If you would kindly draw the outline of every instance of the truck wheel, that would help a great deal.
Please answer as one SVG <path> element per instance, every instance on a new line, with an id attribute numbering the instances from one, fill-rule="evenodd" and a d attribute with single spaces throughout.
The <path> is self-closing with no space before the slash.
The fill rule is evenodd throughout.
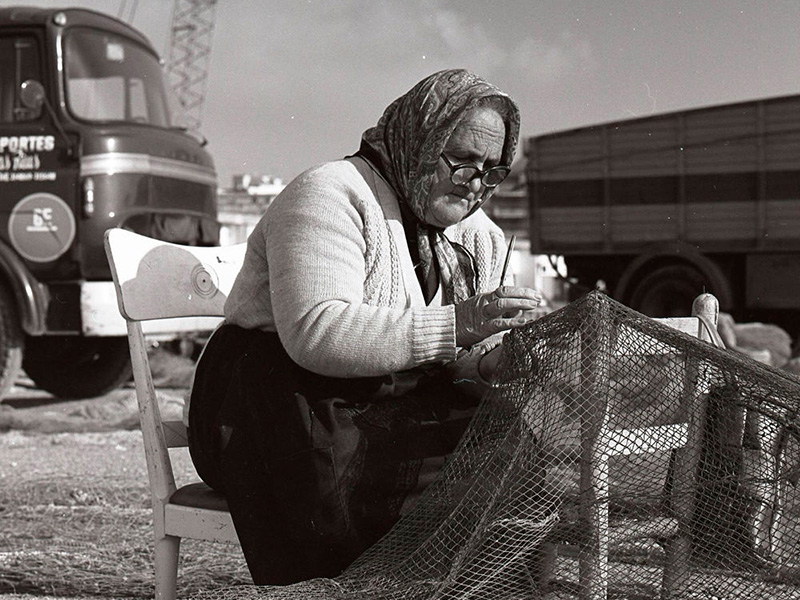
<path id="1" fill-rule="evenodd" d="M 92 398 L 110 392 L 129 380 L 131 373 L 131 366 L 127 338 L 123 337 L 85 337 L 63 336 L 42 336 L 40 337 L 28 337 L 23 365 L 24 370 L 38 387 L 64 399 Z"/>
<path id="2" fill-rule="evenodd" d="M 693 300 L 704 291 L 714 293 L 705 277 L 700 271 L 688 264 L 673 264 L 657 268 L 640 279 L 623 301 L 628 306 L 648 316 L 659 317 L 687 316 L 691 314 Z"/>
<path id="3" fill-rule="evenodd" d="M 24 336 L 14 300 L 5 287 L 0 287 L 0 400 L 5 395 L 18 378 L 23 358 Z"/>

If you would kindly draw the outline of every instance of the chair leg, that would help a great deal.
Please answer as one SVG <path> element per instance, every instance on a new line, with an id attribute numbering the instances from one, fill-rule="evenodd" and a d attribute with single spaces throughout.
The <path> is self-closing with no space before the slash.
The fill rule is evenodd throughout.
<path id="1" fill-rule="evenodd" d="M 180 538 L 167 535 L 156 540 L 154 556 L 155 569 L 155 600 L 175 600 L 176 596 L 178 560 L 180 543 Z"/>

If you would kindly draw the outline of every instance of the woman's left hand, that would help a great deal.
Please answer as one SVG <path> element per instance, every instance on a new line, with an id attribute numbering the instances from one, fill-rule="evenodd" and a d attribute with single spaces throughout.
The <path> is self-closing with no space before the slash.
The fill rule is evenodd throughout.
<path id="1" fill-rule="evenodd" d="M 491 382 L 495 373 L 502 354 L 503 347 L 501 343 L 482 356 L 478 364 L 478 372 L 480 376 L 484 381 Z"/>
<path id="2" fill-rule="evenodd" d="M 493 335 L 468 349 L 459 350 L 457 359 L 445 366 L 455 384 L 459 386 L 464 393 L 471 397 L 480 398 L 488 389 L 498 361 L 501 354 L 501 344 L 504 333 Z"/>

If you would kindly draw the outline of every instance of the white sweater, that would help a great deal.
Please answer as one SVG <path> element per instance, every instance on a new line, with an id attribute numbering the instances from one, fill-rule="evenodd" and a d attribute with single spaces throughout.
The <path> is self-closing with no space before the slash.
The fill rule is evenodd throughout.
<path id="1" fill-rule="evenodd" d="M 453 361 L 456 357 L 454 306 L 426 305 L 413 266 L 404 234 L 398 201 L 388 186 L 360 158 L 325 163 L 300 174 L 277 196 L 248 239 L 245 261 L 225 306 L 226 321 L 246 328 L 276 331 L 292 360 L 312 372 L 338 377 L 353 377 L 386 375 L 428 363 Z M 478 292 L 497 288 L 505 250 L 503 232 L 481 210 L 445 231 L 448 238 L 465 246 L 476 259 Z"/>

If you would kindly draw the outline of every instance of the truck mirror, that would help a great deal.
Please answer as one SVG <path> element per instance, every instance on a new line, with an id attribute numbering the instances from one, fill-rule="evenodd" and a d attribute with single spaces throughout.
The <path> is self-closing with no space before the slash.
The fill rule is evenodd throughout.
<path id="1" fill-rule="evenodd" d="M 20 101 L 26 108 L 33 109 L 39 109 L 45 101 L 45 93 L 44 86 L 38 81 L 30 79 L 23 82 L 20 87 Z"/>

